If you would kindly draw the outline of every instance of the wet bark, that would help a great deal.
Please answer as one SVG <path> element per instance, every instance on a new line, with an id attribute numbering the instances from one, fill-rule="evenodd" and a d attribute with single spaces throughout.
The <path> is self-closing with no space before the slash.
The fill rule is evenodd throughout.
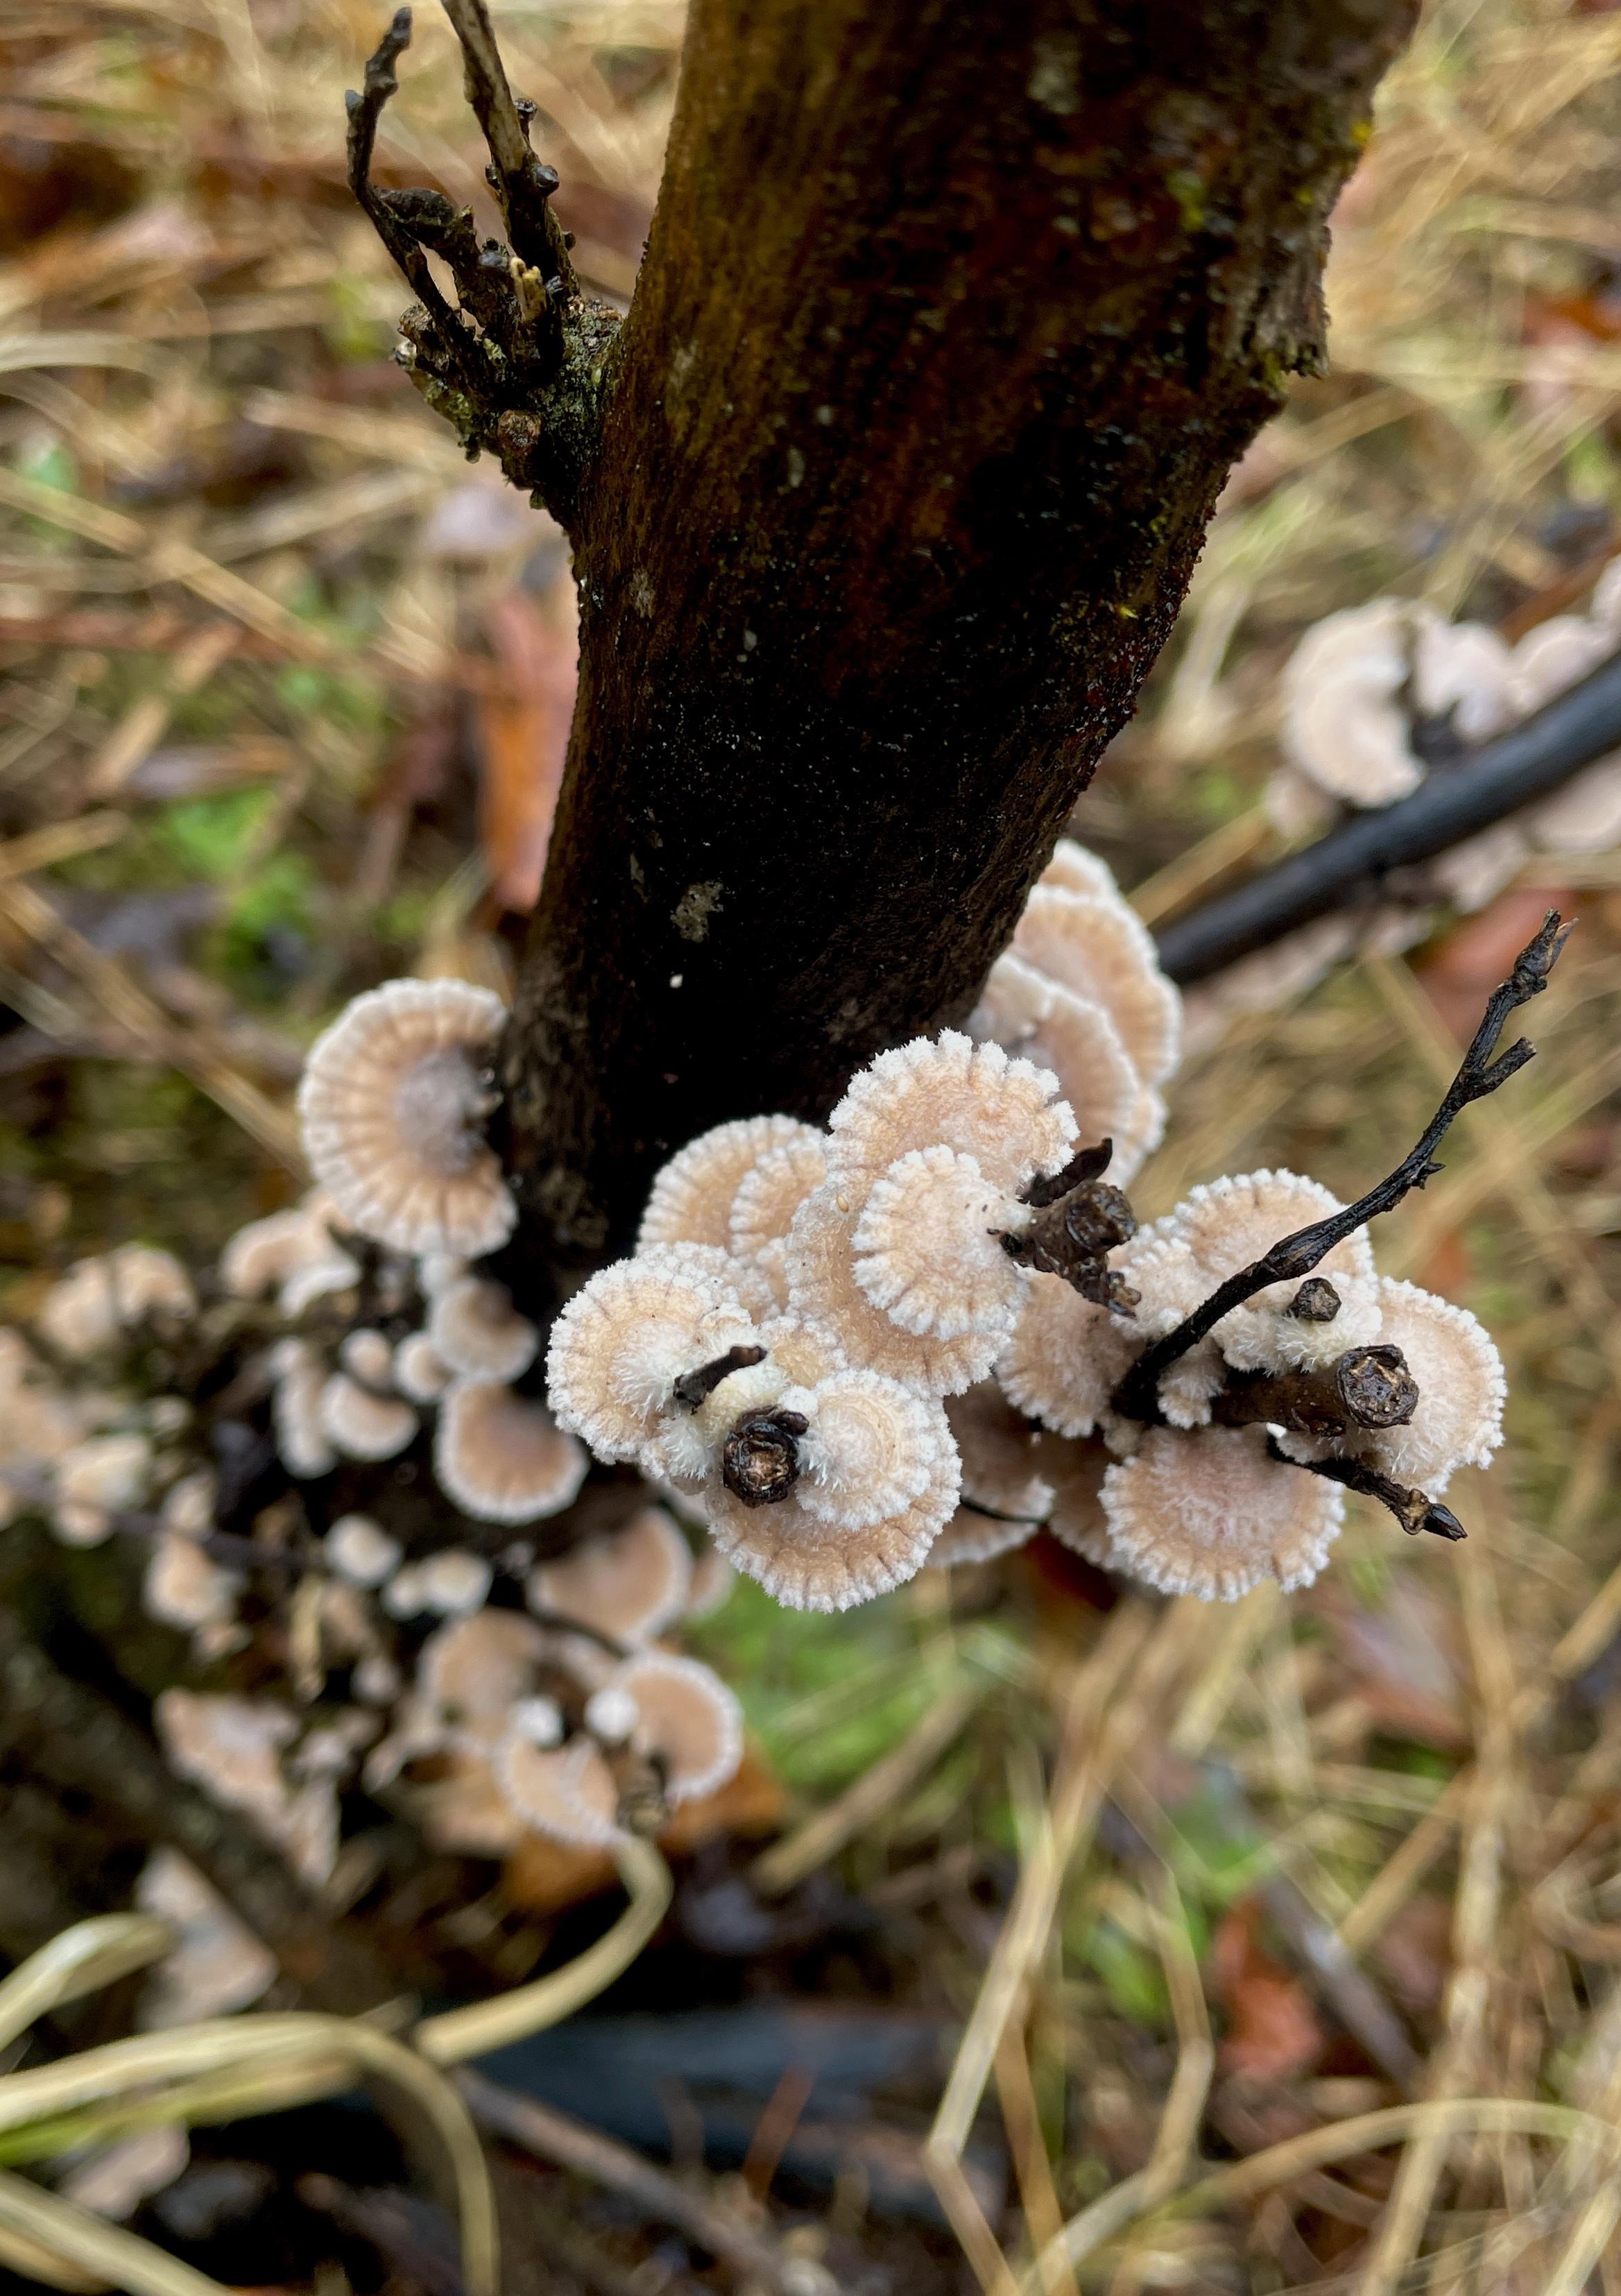
<path id="1" fill-rule="evenodd" d="M 1409 0 L 695 0 L 667 174 L 634 304 L 601 365 L 601 432 L 568 512 L 583 609 L 580 698 L 554 836 L 503 1060 L 511 1165 L 536 1250 L 577 1260 L 624 1244 L 652 1170 L 677 1144 L 722 1119 L 775 1108 L 819 1118 L 877 1049 L 963 1016 L 1059 832 L 1168 634 L 1224 475 L 1298 373 L 1322 365 L 1327 214 L 1365 135 L 1372 88 L 1412 21 Z"/>

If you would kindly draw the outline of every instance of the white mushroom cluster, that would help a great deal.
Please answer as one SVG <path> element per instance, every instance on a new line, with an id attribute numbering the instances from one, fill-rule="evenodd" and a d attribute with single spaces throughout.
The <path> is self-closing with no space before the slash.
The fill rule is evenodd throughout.
<path id="1" fill-rule="evenodd" d="M 970 1035 L 1001 1045 L 1055 1074 L 1084 1140 L 1112 1139 L 1111 1177 L 1126 1185 L 1163 1136 L 1166 1117 L 1163 1088 L 1177 1066 L 1182 1043 L 1181 997 L 1159 970 L 1151 936 L 1121 895 L 1106 864 L 1071 840 L 1062 840 L 1028 899 L 1011 947 L 994 964 L 979 1004 L 966 1023 Z"/>
<path id="2" fill-rule="evenodd" d="M 1167 1592 L 1234 1600 L 1270 1576 L 1292 1589 L 1319 1574 L 1343 1518 L 1341 1485 L 1300 1468 L 1352 1459 L 1436 1499 L 1461 1464 L 1485 1464 L 1501 1441 L 1505 1382 L 1495 1347 L 1472 1315 L 1414 1286 L 1378 1276 L 1365 1229 L 1331 1249 L 1306 1283 L 1275 1283 L 1231 1312 L 1172 1366 L 1158 1388 L 1162 1426 L 1122 1416 L 1115 1398 L 1142 1346 L 1172 1332 L 1226 1279 L 1254 1263 L 1280 1238 L 1341 1209 L 1325 1188 L 1288 1172 L 1261 1170 L 1202 1186 L 1115 1252 L 1110 1264 L 1138 1296 L 1129 1315 L 1109 1314 L 1053 1276 L 1036 1275 L 1019 1324 L 996 1369 L 1002 1390 L 1017 1410 L 1059 1437 L 1091 1445 L 1095 1509 L 1085 1502 L 1068 1538 L 1093 1559 Z M 1032 1472 L 1051 1473 L 1056 1455 L 1034 1452 Z"/>
<path id="3" fill-rule="evenodd" d="M 1000 962 L 968 1035 L 949 1031 L 885 1052 L 855 1077 L 823 1132 L 784 1115 L 729 1122 L 684 1146 L 654 1181 L 635 1255 L 590 1280 L 559 1316 L 547 1354 L 548 1394 L 557 1419 L 605 1460 L 631 1461 L 704 1513 L 719 1550 L 786 1605 L 843 1609 L 897 1587 L 929 1562 L 998 1552 L 1053 1510 L 1053 1485 L 1038 1473 L 988 1464 L 964 1509 L 964 1461 L 1003 1404 L 986 1389 L 1028 1299 L 1043 1208 L 1067 1195 L 1083 1130 L 1066 1091 L 1068 1065 L 1093 1126 L 1119 1126 L 1134 1168 L 1164 1119 L 1158 1090 L 1177 1057 L 1178 1000 L 1101 864 L 1066 843 L 1028 904 L 1014 953 Z M 1001 1035 L 1052 1060 L 1010 1050 Z"/>

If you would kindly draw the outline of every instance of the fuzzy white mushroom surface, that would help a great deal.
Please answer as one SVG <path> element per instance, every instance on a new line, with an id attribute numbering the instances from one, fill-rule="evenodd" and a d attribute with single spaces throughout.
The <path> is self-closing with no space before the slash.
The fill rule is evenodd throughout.
<path id="1" fill-rule="evenodd" d="M 1113 1464 L 1102 1478 L 1101 1502 L 1109 1531 L 1109 1563 L 1164 1593 L 1234 1602 L 1271 1577 L 1288 1592 L 1310 1584 L 1322 1570 L 1343 1519 L 1343 1493 L 1337 1485 L 1267 1456 L 1265 1430 L 1210 1427 L 1191 1432 L 1150 1428 L 1133 1458 Z"/>
<path id="2" fill-rule="evenodd" d="M 313 1047 L 299 1089 L 299 1111 L 309 1164 L 345 1220 L 366 1235 L 404 1252 L 448 1251 L 475 1258 L 495 1249 L 512 1234 L 516 1210 L 498 1165 L 479 1128 L 491 1103 L 485 1074 L 506 1014 L 501 1001 L 489 991 L 457 980 L 391 981 L 355 999 Z"/>
<path id="3" fill-rule="evenodd" d="M 1282 1446 L 1297 1457 L 1320 1457 L 1335 1451 L 1354 1451 L 1401 1484 L 1420 1487 L 1438 1496 L 1460 1465 L 1486 1466 L 1502 1441 L 1506 1382 L 1500 1355 L 1489 1334 L 1470 1311 L 1409 1283 L 1383 1277 L 1377 1285 L 1381 1310 L 1381 1338 L 1400 1349 L 1420 1392 L 1418 1404 L 1409 1423 L 1381 1430 L 1355 1430 L 1330 1445 L 1286 1434 Z"/>
<path id="4" fill-rule="evenodd" d="M 974 1157 L 940 1144 L 909 1152 L 876 1179 L 866 1198 L 852 1234 L 855 1278 L 870 1300 L 906 1332 L 950 1340 L 972 1332 L 998 1337 L 1011 1330 L 1021 1299 L 1024 1274 L 1002 1246 L 1002 1235 L 1027 1226 L 1030 1212 L 987 1180 Z"/>
<path id="5" fill-rule="evenodd" d="M 619 1835 L 618 1787 L 606 1759 L 594 1740 L 585 1734 L 559 1748 L 536 1743 L 519 1728 L 510 1728 L 496 1746 L 492 1760 L 493 1777 L 502 1800 L 524 1826 L 569 1845 L 605 1848 Z"/>
<path id="6" fill-rule="evenodd" d="M 929 1489 L 943 1462 L 954 1456 L 954 1447 L 942 1406 L 865 1367 L 837 1370 L 814 1390 L 790 1390 L 785 1401 L 800 1406 L 809 1424 L 798 1445 L 802 1475 L 796 1494 L 804 1511 L 829 1524 L 857 1533 L 897 1514 Z"/>
<path id="7" fill-rule="evenodd" d="M 520 1525 L 561 1513 L 577 1495 L 590 1466 L 586 1452 L 543 1403 L 492 1382 L 464 1381 L 454 1385 L 443 1399 L 435 1432 L 434 1471 L 441 1490 L 463 1513 L 480 1521 Z"/>
<path id="8" fill-rule="evenodd" d="M 943 1445 L 921 1494 L 893 1514 L 856 1531 L 808 1510 L 796 1487 L 783 1498 L 766 1505 L 745 1505 L 716 1474 L 704 1494 L 712 1538 L 722 1554 L 786 1607 L 826 1611 L 849 1609 L 903 1584 L 921 1569 L 937 1536 L 956 1509 L 960 1487 L 960 1467 L 954 1444 Z"/>
<path id="9" fill-rule="evenodd" d="M 400 1542 L 371 1518 L 351 1512 L 332 1521 L 322 1545 L 328 1566 L 348 1584 L 365 1588 L 380 1587 L 399 1565 L 402 1556 Z"/>
<path id="10" fill-rule="evenodd" d="M 692 1554 L 675 1524 L 663 1508 L 641 1507 L 620 1529 L 584 1542 L 565 1554 L 536 1566 L 528 1578 L 527 1597 L 535 1611 L 568 1618 L 626 1644 L 655 1636 L 684 1614 L 692 1579 Z"/>
<path id="11" fill-rule="evenodd" d="M 1399 700 L 1411 671 L 1412 612 L 1405 600 L 1381 598 L 1328 616 L 1307 630 L 1297 645 L 1280 679 L 1281 746 L 1291 761 L 1322 788 L 1354 806 L 1380 808 L 1411 793 L 1423 778 L 1423 766 L 1412 749 L 1407 715 Z"/>
<path id="12" fill-rule="evenodd" d="M 667 1800 L 673 1807 L 717 1792 L 736 1773 L 743 1752 L 742 1715 L 736 1697 L 711 1669 L 692 1659 L 657 1649 L 635 1655 L 619 1669 L 609 1689 L 625 1696 L 634 1718 L 626 1734 L 633 1750 L 658 1764 Z"/>
<path id="13" fill-rule="evenodd" d="M 787 1304 L 786 1241 L 794 1217 L 802 1203 L 827 1177 L 825 1136 L 804 1127 L 798 1135 L 762 1156 L 740 1183 L 732 1204 L 729 1223 L 729 1248 L 733 1256 L 758 1268 L 771 1286 L 779 1306 Z"/>
<path id="14" fill-rule="evenodd" d="M 1016 1409 L 1060 1435 L 1089 1436 L 1110 1421 L 1110 1397 L 1142 1346 L 1143 1334 L 1130 1322 L 1086 1300 L 1058 1275 L 1033 1274 L 1015 1328 L 995 1363 L 995 1376 L 1004 1394 Z"/>
<path id="15" fill-rule="evenodd" d="M 1182 1014 L 1180 994 L 1160 970 L 1153 938 L 1134 914 L 1123 904 L 1038 884 L 1030 896 L 1015 931 L 1012 951 L 1046 977 L 1107 1013 L 1136 1072 L 1145 1084 L 1158 1086 L 1175 1070 L 1181 1055 Z"/>
<path id="16" fill-rule="evenodd" d="M 765 1156 L 796 1143 L 820 1144 L 820 1135 L 811 1127 L 786 1115 L 765 1115 L 725 1122 L 687 1144 L 659 1171 L 652 1184 L 638 1237 L 638 1251 L 652 1245 L 687 1242 L 730 1248 L 732 1209 L 741 1185 Z"/>
<path id="17" fill-rule="evenodd" d="M 426 1330 L 432 1349 L 451 1372 L 463 1377 L 509 1382 L 520 1376 L 535 1358 L 540 1340 L 535 1325 L 517 1311 L 506 1286 L 487 1278 L 469 1275 L 442 1289 L 432 1301 Z"/>
<path id="18" fill-rule="evenodd" d="M 659 1431 L 660 1420 L 674 1409 L 676 1382 L 737 1347 L 752 1343 L 756 1327 L 733 1286 L 717 1275 L 689 1265 L 678 1246 L 651 1248 L 634 1259 L 615 1263 L 591 1278 L 565 1306 L 553 1327 L 546 1364 L 549 1400 L 559 1423 L 605 1461 L 633 1459 Z"/>
<path id="19" fill-rule="evenodd" d="M 975 1158 L 988 1185 L 1017 1197 L 1032 1177 L 1060 1169 L 1077 1144 L 1077 1123 L 1051 1072 L 1007 1054 L 1000 1046 L 949 1030 L 883 1052 L 856 1075 L 829 1119 L 828 1184 L 856 1210 L 880 1176 L 910 1151 L 941 1144 Z"/>
<path id="20" fill-rule="evenodd" d="M 1038 883 L 1099 898 L 1125 904 L 1111 870 L 1102 859 L 1071 838 L 1060 838 Z"/>
<path id="21" fill-rule="evenodd" d="M 825 1330 L 846 1357 L 930 1395 L 958 1393 L 988 1375 L 1002 1341 L 999 1331 L 969 1331 L 951 1337 L 908 1332 L 872 1302 L 856 1278 L 855 1236 L 860 1213 L 848 1202 L 837 1181 L 831 1180 L 802 1203 L 790 1229 L 785 1255 L 790 1314 Z"/>
<path id="22" fill-rule="evenodd" d="M 1165 1110 L 1162 1096 L 1141 1077 L 1108 1010 L 1038 971 L 1014 949 L 996 959 L 966 1029 L 977 1039 L 988 1038 L 1053 1073 L 1076 1117 L 1079 1137 L 1089 1142 L 1110 1138 L 1115 1144 L 1109 1175 L 1118 1185 L 1127 1184 L 1164 1133 Z"/>

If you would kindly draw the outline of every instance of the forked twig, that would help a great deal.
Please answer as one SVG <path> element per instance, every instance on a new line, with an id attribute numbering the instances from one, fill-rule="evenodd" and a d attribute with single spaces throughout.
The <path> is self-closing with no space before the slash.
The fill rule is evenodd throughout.
<path id="1" fill-rule="evenodd" d="M 1300 1280 L 1319 1265 L 1328 1252 L 1373 1218 L 1388 1211 L 1441 1168 L 1433 1153 L 1462 1109 L 1497 1090 L 1534 1057 L 1535 1048 L 1523 1037 L 1494 1058 L 1496 1044 L 1510 1013 L 1541 992 L 1573 926 L 1551 909 L 1537 934 L 1518 957 L 1509 979 L 1495 990 L 1451 1086 L 1415 1146 L 1390 1173 L 1355 1202 L 1279 1240 L 1262 1257 L 1224 1281 L 1173 1331 L 1144 1349 L 1116 1391 L 1113 1406 L 1124 1415 L 1151 1424 L 1162 1424 L 1158 1390 L 1166 1372 L 1210 1332 L 1224 1316 L 1274 1283 Z"/>
<path id="2" fill-rule="evenodd" d="M 1373 1497 L 1385 1505 L 1410 1537 L 1426 1531 L 1454 1542 L 1464 1539 L 1468 1533 L 1453 1511 L 1420 1489 L 1407 1487 L 1356 1456 L 1332 1456 L 1311 1462 L 1294 1460 L 1270 1439 L 1268 1454 L 1273 1458 L 1335 1482 L 1350 1490 Z"/>

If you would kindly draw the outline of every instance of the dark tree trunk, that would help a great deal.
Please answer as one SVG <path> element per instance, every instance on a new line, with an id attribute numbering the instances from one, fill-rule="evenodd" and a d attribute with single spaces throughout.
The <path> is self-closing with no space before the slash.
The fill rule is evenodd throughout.
<path id="1" fill-rule="evenodd" d="M 652 1168 L 678 1144 L 724 1118 L 778 1108 L 819 1118 L 875 1050 L 964 1014 L 1073 805 L 1167 636 L 1224 475 L 1297 373 L 1321 366 L 1326 217 L 1365 135 L 1373 86 L 1410 25 L 1414 0 L 695 0 L 667 174 L 634 308 L 600 365 L 599 438 L 566 498 L 583 609 L 580 701 L 550 859 L 503 1058 L 512 1170 L 536 1249 L 579 1259 L 624 1243 Z"/>

